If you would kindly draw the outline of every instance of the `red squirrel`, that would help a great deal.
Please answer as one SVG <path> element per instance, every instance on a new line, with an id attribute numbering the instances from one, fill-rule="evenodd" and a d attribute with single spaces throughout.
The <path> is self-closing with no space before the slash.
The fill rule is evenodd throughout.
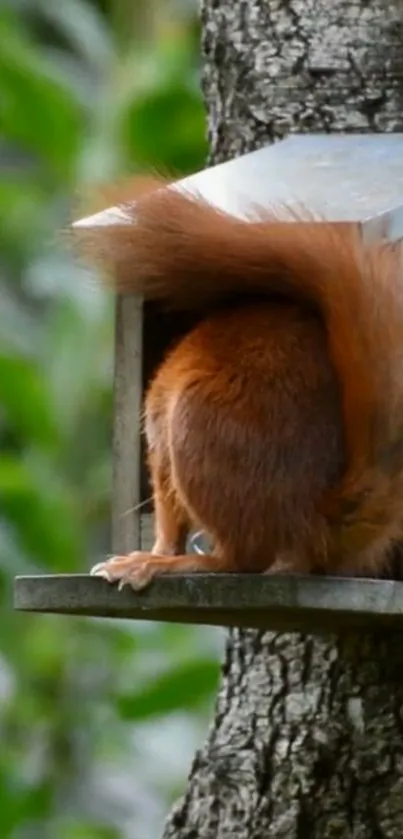
<path id="1" fill-rule="evenodd" d="M 151 552 L 138 551 L 97 564 L 91 573 L 140 589 L 159 573 L 205 571 L 328 573 L 377 576 L 386 569 L 393 546 L 403 537 L 403 281 L 400 243 L 365 243 L 358 225 L 317 222 L 306 216 L 283 221 L 272 210 L 245 221 L 216 209 L 201 198 L 157 183 L 154 190 L 144 190 L 137 202 L 122 207 L 132 223 L 81 230 L 84 246 L 109 269 L 115 291 L 164 302 L 173 309 L 200 310 L 201 321 L 168 353 L 148 389 L 145 400 L 145 429 L 155 511 L 155 543 Z M 186 538 L 193 526 L 208 533 L 214 548 L 209 555 L 186 554 Z"/>

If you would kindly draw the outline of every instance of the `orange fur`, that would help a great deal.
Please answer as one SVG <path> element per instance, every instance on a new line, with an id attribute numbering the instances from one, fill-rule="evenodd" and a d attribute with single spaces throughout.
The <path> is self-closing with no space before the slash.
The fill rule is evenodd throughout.
<path id="1" fill-rule="evenodd" d="M 178 555 L 183 568 L 184 536 L 189 525 L 199 524 L 214 539 L 214 568 L 253 570 L 282 566 L 294 569 L 370 573 L 382 572 L 394 542 L 403 536 L 401 501 L 403 494 L 403 293 L 400 245 L 376 244 L 365 246 L 357 225 L 315 222 L 306 214 L 292 222 L 279 220 L 274 210 L 245 222 L 214 209 L 198 197 L 179 193 L 156 181 L 157 189 L 124 208 L 134 223 L 78 232 L 86 249 L 109 266 L 117 292 L 136 293 L 178 309 L 199 309 L 203 314 L 201 324 L 185 337 L 165 360 L 150 387 L 146 400 L 146 429 L 157 513 L 155 554 Z M 140 578 L 141 555 L 136 555 L 130 579 Z M 210 559 L 200 559 L 203 568 Z"/>

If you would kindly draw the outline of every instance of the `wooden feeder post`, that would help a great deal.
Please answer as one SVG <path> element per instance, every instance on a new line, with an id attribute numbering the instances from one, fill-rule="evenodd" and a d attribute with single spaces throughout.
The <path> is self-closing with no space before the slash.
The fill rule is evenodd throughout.
<path id="1" fill-rule="evenodd" d="M 323 632 L 391 625 L 403 628 L 403 582 L 305 577 L 267 577 L 231 574 L 197 575 L 158 577 L 145 591 L 137 594 L 126 588 L 121 592 L 101 579 L 84 575 L 17 577 L 15 583 L 15 607 L 19 610 L 169 621 L 290 631 L 295 630 Z M 183 180 L 176 185 L 196 190 L 214 205 L 239 217 L 245 216 L 251 207 L 281 204 L 289 207 L 303 205 L 323 221 L 360 223 L 364 238 L 395 240 L 403 238 L 403 134 L 365 135 L 294 135 L 283 141 L 211 168 Z M 144 304 L 135 297 L 118 297 L 116 305 L 115 396 L 113 463 L 112 551 L 124 554 L 140 547 L 149 549 L 152 539 L 152 512 L 147 501 L 150 494 L 144 462 L 140 429 L 141 404 L 144 387 L 170 344 L 190 327 L 194 316 L 164 314 L 156 304 Z M 116 207 L 77 223 L 82 226 L 125 222 L 124 214 Z"/>

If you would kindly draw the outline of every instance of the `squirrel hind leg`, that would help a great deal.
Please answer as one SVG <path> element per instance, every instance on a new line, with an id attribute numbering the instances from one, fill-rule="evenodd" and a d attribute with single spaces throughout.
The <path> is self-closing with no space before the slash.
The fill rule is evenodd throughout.
<path id="1" fill-rule="evenodd" d="M 178 497 L 182 498 L 192 520 L 208 533 L 217 549 L 217 554 L 222 557 L 220 570 L 243 572 L 290 573 L 310 573 L 317 562 L 320 544 L 325 522 L 306 501 L 304 494 L 294 490 L 293 480 L 288 481 L 289 491 L 278 485 L 277 472 L 273 473 L 270 452 L 270 437 L 265 435 L 263 444 L 253 456 L 248 440 L 236 439 L 234 416 L 229 408 L 229 425 L 227 434 L 223 413 L 214 404 L 207 407 L 207 416 L 200 408 L 204 402 L 197 397 L 193 411 L 191 403 L 196 394 L 193 390 L 179 395 L 172 415 L 170 444 L 172 468 L 172 482 Z"/>
<path id="2" fill-rule="evenodd" d="M 166 453 L 157 447 L 149 452 L 149 460 L 154 500 L 154 544 L 151 551 L 133 551 L 127 555 L 115 556 L 104 562 L 98 563 L 91 571 L 91 575 L 103 577 L 108 583 L 118 583 L 119 590 L 128 584 L 136 591 L 140 591 L 148 586 L 155 577 L 165 574 L 175 574 L 226 570 L 226 563 L 222 555 L 199 555 L 186 553 L 186 543 L 190 528 L 190 521 L 186 510 L 181 503 L 172 484 L 169 463 Z"/>
<path id="3" fill-rule="evenodd" d="M 154 542 L 152 553 L 158 555 L 176 556 L 185 553 L 187 541 L 190 529 L 190 521 L 188 513 L 181 501 L 172 483 L 171 467 L 167 448 L 160 443 L 157 447 L 149 450 L 148 458 L 154 505 Z"/>

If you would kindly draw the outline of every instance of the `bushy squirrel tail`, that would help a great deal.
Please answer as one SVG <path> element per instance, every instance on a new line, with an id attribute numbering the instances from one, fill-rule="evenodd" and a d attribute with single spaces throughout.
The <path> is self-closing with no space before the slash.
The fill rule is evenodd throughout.
<path id="1" fill-rule="evenodd" d="M 253 220 L 241 220 L 214 208 L 200 197 L 156 183 L 157 189 L 142 195 L 138 203 L 121 206 L 128 223 L 77 231 L 85 250 L 106 267 L 116 292 L 141 294 L 146 299 L 161 300 L 174 309 L 195 309 L 217 305 L 228 296 L 254 294 L 280 294 L 313 306 L 319 311 L 327 328 L 330 354 L 340 382 L 348 463 L 346 475 L 326 501 L 326 512 L 333 534 L 329 552 L 349 556 L 356 552 L 370 551 L 383 533 L 392 539 L 401 536 L 403 519 L 403 289 L 402 250 L 400 244 L 365 244 L 358 225 L 317 222 L 302 210 L 292 221 L 280 220 L 275 210 L 255 213 Z"/>

